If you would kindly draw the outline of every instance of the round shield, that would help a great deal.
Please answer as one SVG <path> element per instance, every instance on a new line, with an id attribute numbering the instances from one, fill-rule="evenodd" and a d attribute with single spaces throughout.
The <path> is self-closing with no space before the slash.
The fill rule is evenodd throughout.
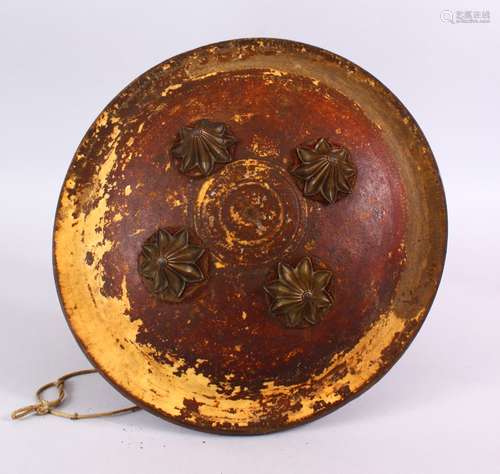
<path id="1" fill-rule="evenodd" d="M 54 267 L 61 303 L 70 327 L 85 354 L 105 378 L 134 403 L 173 422 L 212 432 L 253 434 L 280 430 L 318 418 L 351 400 L 381 378 L 407 348 L 423 322 L 434 298 L 443 268 L 446 244 L 446 213 L 444 193 L 432 152 L 414 119 L 394 95 L 369 73 L 342 57 L 308 45 L 276 39 L 247 39 L 218 43 L 176 56 L 144 73 L 121 92 L 97 118 L 79 145 L 65 180 L 58 205 L 54 233 Z"/>

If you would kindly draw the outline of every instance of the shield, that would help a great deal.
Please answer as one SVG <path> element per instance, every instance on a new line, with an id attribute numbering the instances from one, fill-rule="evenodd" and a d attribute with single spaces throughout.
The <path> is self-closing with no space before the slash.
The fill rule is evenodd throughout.
<path id="1" fill-rule="evenodd" d="M 210 45 L 171 58 L 143 74 L 120 93 L 96 119 L 77 149 L 60 194 L 54 229 L 54 267 L 60 301 L 71 330 L 90 361 L 107 380 L 134 403 L 170 421 L 213 433 L 255 434 L 281 430 L 313 420 L 347 403 L 380 379 L 405 351 L 423 323 L 437 290 L 444 263 L 447 229 L 445 196 L 431 149 L 416 122 L 397 98 L 372 75 L 338 55 L 301 43 L 271 39 L 244 39 Z"/>

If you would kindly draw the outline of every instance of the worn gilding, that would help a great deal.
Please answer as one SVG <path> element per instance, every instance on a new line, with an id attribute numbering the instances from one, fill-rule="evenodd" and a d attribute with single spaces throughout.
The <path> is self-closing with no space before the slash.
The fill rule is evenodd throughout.
<path id="1" fill-rule="evenodd" d="M 372 76 L 343 58 L 307 45 L 279 40 L 260 39 L 231 41 L 201 48 L 166 61 L 134 81 L 101 113 L 82 141 L 70 167 L 60 197 L 54 229 L 54 267 L 60 298 L 70 327 L 89 359 L 116 388 L 136 403 L 169 420 L 207 431 L 252 434 L 279 430 L 314 419 L 344 404 L 374 383 L 395 363 L 417 332 L 431 304 L 440 279 L 446 244 L 446 213 L 443 190 L 432 154 L 419 128 L 402 104 Z M 150 293 L 143 283 L 136 264 L 144 242 L 159 229 L 186 229 L 196 246 L 209 249 L 203 284 L 179 302 L 163 301 Z M 316 325 L 290 330 L 271 316 L 264 286 L 275 280 L 279 261 L 293 269 L 309 255 L 314 269 L 325 268 L 334 275 L 334 302 Z M 330 206 L 304 197 L 289 172 L 301 165 L 293 149 L 323 136 L 348 149 L 358 172 L 355 190 Z M 169 155 L 179 128 L 205 118 L 228 125 L 239 143 L 230 162 L 206 178 L 193 180 L 179 172 Z"/>

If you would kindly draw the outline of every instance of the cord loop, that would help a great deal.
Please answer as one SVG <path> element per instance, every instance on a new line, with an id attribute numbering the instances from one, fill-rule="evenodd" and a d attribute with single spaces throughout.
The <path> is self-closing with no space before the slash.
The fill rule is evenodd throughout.
<path id="1" fill-rule="evenodd" d="M 85 414 L 73 413 L 56 410 L 54 409 L 61 405 L 66 395 L 64 388 L 65 381 L 71 378 L 84 375 L 98 372 L 94 369 L 86 369 L 66 374 L 54 381 L 44 385 L 37 390 L 36 395 L 38 402 L 15 410 L 11 413 L 11 418 L 15 420 L 23 418 L 31 414 L 42 415 L 52 414 L 53 415 L 74 420 L 94 418 L 134 412 L 141 409 L 136 406 L 132 406 L 120 409 L 110 411 Z M 43 398 L 43 393 L 50 388 L 56 388 L 58 391 L 58 397 L 54 400 L 47 400 Z"/>

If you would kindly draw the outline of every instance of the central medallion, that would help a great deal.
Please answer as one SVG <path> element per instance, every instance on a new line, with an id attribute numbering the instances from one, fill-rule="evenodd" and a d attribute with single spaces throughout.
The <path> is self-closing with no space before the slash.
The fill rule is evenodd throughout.
<path id="1" fill-rule="evenodd" d="M 307 213 L 306 205 L 286 170 L 278 164 L 270 160 L 245 159 L 229 163 L 217 173 L 204 181 L 198 193 L 194 211 L 194 225 L 198 235 L 221 262 L 229 262 L 241 265 L 257 265 L 276 260 L 292 250 L 301 240 L 304 230 Z"/>

